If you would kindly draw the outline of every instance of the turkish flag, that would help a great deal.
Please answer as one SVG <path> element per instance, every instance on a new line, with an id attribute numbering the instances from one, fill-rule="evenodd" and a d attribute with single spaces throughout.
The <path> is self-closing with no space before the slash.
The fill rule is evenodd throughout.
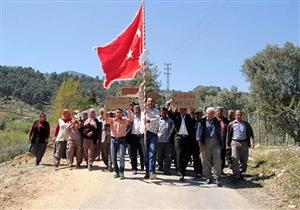
<path id="1" fill-rule="evenodd" d="M 132 23 L 118 36 L 110 43 L 103 47 L 97 47 L 96 49 L 100 60 L 102 64 L 103 73 L 105 74 L 104 88 L 109 88 L 112 82 L 119 80 L 126 80 L 134 78 L 137 73 L 142 69 L 142 65 L 140 61 L 140 57 L 143 53 L 144 37 L 143 12 L 143 6 L 142 4 Z"/>

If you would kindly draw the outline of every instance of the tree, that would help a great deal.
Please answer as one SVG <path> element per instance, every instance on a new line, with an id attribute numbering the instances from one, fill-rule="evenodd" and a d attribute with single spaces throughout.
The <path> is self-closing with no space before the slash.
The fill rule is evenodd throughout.
<path id="1" fill-rule="evenodd" d="M 84 95 L 80 86 L 80 84 L 79 80 L 76 80 L 72 78 L 68 78 L 70 79 L 65 80 L 58 89 L 55 95 L 54 102 L 54 115 L 55 119 L 59 118 L 64 108 L 65 109 L 69 109 L 73 110 L 80 109 L 78 110 L 85 109 L 89 106 L 88 102 L 88 98 Z"/>
<path id="2" fill-rule="evenodd" d="M 246 60 L 242 67 L 242 71 L 251 85 L 251 90 L 260 112 L 270 120 L 276 126 L 293 137 L 296 142 L 300 142 L 300 64 L 300 48 L 290 43 L 286 43 L 283 47 L 268 45 L 263 51 L 258 53 L 254 56 Z"/>

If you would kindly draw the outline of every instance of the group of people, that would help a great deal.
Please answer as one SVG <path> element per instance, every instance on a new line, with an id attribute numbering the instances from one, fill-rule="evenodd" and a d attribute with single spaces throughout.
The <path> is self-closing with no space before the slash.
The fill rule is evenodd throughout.
<path id="1" fill-rule="evenodd" d="M 61 158 L 67 158 L 68 167 L 80 167 L 84 159 L 87 169 L 92 170 L 93 162 L 101 157 L 108 170 L 114 172 L 113 178 L 124 178 L 125 158 L 126 148 L 127 148 L 133 175 L 137 174 L 138 168 L 138 155 L 140 164 L 140 170 L 145 171 L 145 179 L 156 179 L 156 162 L 160 171 L 167 175 L 171 175 L 171 167 L 173 160 L 180 181 L 184 181 L 189 163 L 193 162 L 195 177 L 205 176 L 207 185 L 214 182 L 221 187 L 220 178 L 227 164 L 233 170 L 233 176 L 238 179 L 243 179 L 243 175 L 246 171 L 249 151 L 249 147 L 255 147 L 254 134 L 250 124 L 243 119 L 243 112 L 230 110 L 225 118 L 223 107 L 207 107 L 205 115 L 201 110 L 191 111 L 185 108 L 176 107 L 172 106 L 172 99 L 166 102 L 165 106 L 159 109 L 155 105 L 155 101 L 151 98 L 145 99 L 145 80 L 140 85 L 138 96 L 139 104 L 131 103 L 127 111 L 119 108 L 112 112 L 108 112 L 109 106 L 100 110 L 100 115 L 97 117 L 95 108 L 82 112 L 80 117 L 65 108 L 54 129 L 54 137 L 55 145 L 53 157 L 53 165 L 58 168 Z M 41 113 L 38 120 L 34 122 L 29 133 L 31 144 L 30 150 L 36 157 L 36 165 L 39 165 L 45 152 L 50 132 L 50 127 L 45 113 Z M 73 163 L 76 157 L 76 164 Z"/>

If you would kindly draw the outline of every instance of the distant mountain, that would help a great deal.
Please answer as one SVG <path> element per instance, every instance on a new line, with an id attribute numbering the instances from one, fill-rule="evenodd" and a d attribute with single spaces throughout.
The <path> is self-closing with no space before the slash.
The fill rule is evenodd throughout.
<path id="1" fill-rule="evenodd" d="M 100 91 L 103 89 L 101 85 L 102 81 L 98 77 L 94 78 L 84 74 L 73 71 L 64 72 L 59 74 L 55 72 L 51 73 L 42 73 L 37 71 L 30 67 L 21 67 L 1 66 L 0 64 L 0 97 L 12 97 L 20 100 L 28 104 L 36 106 L 37 108 L 41 108 L 42 106 L 51 104 L 51 101 L 56 92 L 57 89 L 65 79 L 72 78 L 78 79 L 80 82 L 82 90 L 87 97 L 94 98 L 100 98 Z M 102 93 L 101 97 L 104 97 Z"/>
<path id="2" fill-rule="evenodd" d="M 64 73 L 75 76 L 80 77 L 91 77 L 87 75 L 79 72 L 73 71 L 65 71 L 62 73 Z"/>

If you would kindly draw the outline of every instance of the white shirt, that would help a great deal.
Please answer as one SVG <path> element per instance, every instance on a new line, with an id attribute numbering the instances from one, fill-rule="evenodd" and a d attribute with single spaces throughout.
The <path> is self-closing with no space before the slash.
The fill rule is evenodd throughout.
<path id="1" fill-rule="evenodd" d="M 188 133 L 185 122 L 185 115 L 183 118 L 181 115 L 181 120 L 182 118 L 180 128 L 178 134 L 181 135 L 188 135 Z"/>
<path id="2" fill-rule="evenodd" d="M 145 130 L 157 134 L 158 132 L 160 117 L 160 113 L 158 109 L 154 108 L 150 109 L 146 107 L 145 108 L 144 99 L 144 90 L 139 90 L 138 94 L 139 102 L 142 111 L 141 116 L 141 118 L 143 123 L 146 122 L 146 127 Z M 148 119 L 150 122 L 151 123 L 147 123 Z"/>
<path id="3" fill-rule="evenodd" d="M 145 109 L 144 113 L 143 111 L 141 117 L 144 123 L 146 120 L 146 131 L 149 131 L 156 134 L 158 133 L 159 123 L 160 117 L 160 113 L 158 109 L 154 108 L 153 109 L 145 108 Z M 147 123 L 148 119 L 150 122 L 151 123 Z"/>
<path id="4" fill-rule="evenodd" d="M 59 131 L 58 133 L 55 141 L 57 142 L 58 141 L 66 141 L 68 139 L 69 133 L 67 128 L 69 124 L 65 123 L 64 120 L 60 119 L 58 121 L 59 127 Z"/>
<path id="5" fill-rule="evenodd" d="M 139 135 L 143 134 L 145 129 L 144 127 L 145 127 L 143 122 L 142 122 L 141 118 L 136 117 L 136 115 L 134 115 L 133 118 L 133 122 L 132 127 L 131 134 Z"/>

